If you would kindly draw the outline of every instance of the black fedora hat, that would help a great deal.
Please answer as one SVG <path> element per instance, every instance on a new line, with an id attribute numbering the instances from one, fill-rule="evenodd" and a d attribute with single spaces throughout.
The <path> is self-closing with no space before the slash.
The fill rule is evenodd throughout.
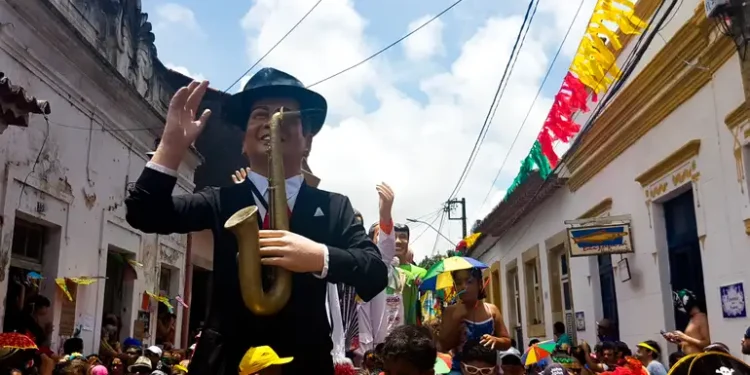
<path id="1" fill-rule="evenodd" d="M 317 134 L 323 126 L 327 112 L 327 102 L 320 94 L 308 89 L 296 78 L 285 72 L 272 68 L 262 68 L 248 80 L 242 91 L 231 96 L 224 105 L 223 112 L 225 120 L 245 131 L 250 113 L 252 103 L 262 98 L 291 98 L 296 100 L 299 104 L 303 120 L 313 135 Z"/>

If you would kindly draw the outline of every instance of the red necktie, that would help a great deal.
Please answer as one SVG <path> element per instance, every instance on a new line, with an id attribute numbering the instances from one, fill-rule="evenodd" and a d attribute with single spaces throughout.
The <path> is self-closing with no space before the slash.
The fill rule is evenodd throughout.
<path id="1" fill-rule="evenodd" d="M 266 230 L 270 229 L 270 216 L 269 212 L 266 212 L 266 214 L 264 218 L 263 223 L 262 229 Z M 291 217 L 291 211 L 287 206 L 287 211 L 288 217 Z"/>

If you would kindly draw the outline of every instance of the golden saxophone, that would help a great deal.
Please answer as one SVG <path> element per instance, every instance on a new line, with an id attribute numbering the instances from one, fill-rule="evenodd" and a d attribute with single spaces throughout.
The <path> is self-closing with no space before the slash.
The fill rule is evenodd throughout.
<path id="1" fill-rule="evenodd" d="M 286 305 L 291 295 L 292 281 L 292 275 L 290 271 L 274 266 L 274 280 L 268 292 L 263 289 L 261 271 L 259 239 L 259 229 L 257 219 L 257 206 L 249 206 L 238 211 L 226 221 L 225 228 L 229 230 L 236 236 L 238 244 L 238 252 L 239 280 L 242 297 L 246 307 L 256 315 L 266 316 L 275 314 Z M 300 111 L 286 112 L 282 109 L 272 116 L 270 124 L 270 140 L 267 150 L 269 166 L 269 202 L 270 228 L 278 230 L 289 230 L 288 206 L 285 183 L 285 176 L 281 143 L 281 127 L 285 116 L 299 116 Z"/>

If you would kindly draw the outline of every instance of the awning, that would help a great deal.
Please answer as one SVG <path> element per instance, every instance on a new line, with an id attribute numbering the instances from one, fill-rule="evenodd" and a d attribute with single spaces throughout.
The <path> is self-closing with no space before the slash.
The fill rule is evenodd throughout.
<path id="1" fill-rule="evenodd" d="M 49 115 L 51 111 L 49 103 L 46 101 L 37 99 L 33 96 L 29 95 L 23 87 L 17 85 L 13 85 L 10 79 L 2 72 L 0 72 L 0 117 L 5 124 L 28 127 L 28 113 Z"/>

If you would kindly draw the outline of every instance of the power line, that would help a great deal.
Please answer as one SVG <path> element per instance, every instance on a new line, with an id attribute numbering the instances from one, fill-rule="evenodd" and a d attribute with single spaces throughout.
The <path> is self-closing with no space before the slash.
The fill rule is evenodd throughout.
<path id="1" fill-rule="evenodd" d="M 278 46 L 309 16 L 317 7 L 323 0 L 318 0 L 288 32 L 284 35 L 263 55 L 248 69 L 226 89 L 223 91 L 226 93 L 239 82 L 262 61 Z"/>
<path id="2" fill-rule="evenodd" d="M 520 136 L 520 135 L 526 124 L 535 105 L 543 90 L 545 84 L 550 75 L 561 52 L 567 40 L 585 1 L 581 0 L 578 7 L 559 47 L 555 54 L 541 83 L 535 97 L 524 118 L 521 125 L 516 134 L 505 156 L 504 157 L 500 167 L 484 198 L 482 203 L 479 207 L 480 211 L 483 208 L 492 191 L 492 190 L 508 160 L 512 150 Z"/>
<path id="3" fill-rule="evenodd" d="M 531 23 L 531 19 L 529 17 L 532 11 L 534 4 L 539 2 L 538 1 L 531 0 L 529 4 L 522 24 L 517 36 L 509 58 L 502 76 L 495 93 L 488 112 L 476 140 L 468 159 L 458 180 L 453 190 L 447 199 L 449 200 L 454 197 L 468 173 L 468 172 L 480 146 L 483 134 L 485 133 L 489 126 L 489 119 L 496 102 L 498 101 L 498 97 L 502 88 L 503 83 L 507 76 L 515 53 L 519 46 L 526 25 Z"/>
<path id="4" fill-rule="evenodd" d="M 361 65 L 374 58 L 398 44 L 434 21 L 463 1 L 464 0 L 458 0 L 427 21 L 422 24 L 410 32 L 378 51 L 357 63 L 343 70 L 307 86 L 307 88 L 310 88 L 334 78 L 351 70 L 356 68 Z"/>
<path id="5" fill-rule="evenodd" d="M 443 211 L 443 212 L 440 217 L 440 222 L 439 226 L 436 231 L 436 235 L 433 247 L 431 254 L 434 256 L 437 250 L 437 246 L 440 238 L 442 229 L 445 222 L 446 211 Z"/>
<path id="6" fill-rule="evenodd" d="M 487 123 L 491 125 L 493 121 L 500 104 L 500 100 L 504 97 L 504 94 L 510 80 L 510 77 L 505 81 L 500 92 L 498 100 L 494 104 L 494 106 L 491 110 L 491 114 Z M 512 74 L 519 56 L 520 56 L 520 49 L 524 44 L 530 28 L 530 22 L 529 22 L 521 40 L 519 50 L 514 56 L 510 67 L 509 74 Z M 479 151 L 477 148 L 477 151 L 469 166 L 469 170 L 455 193 L 457 194 L 463 186 L 463 185 L 468 178 L 468 174 L 476 160 Z M 539 2 L 537 1 L 532 11 L 530 20 L 535 16 Z M 489 132 L 485 131 L 480 140 L 480 147 Z"/>
<path id="7" fill-rule="evenodd" d="M 425 234 L 430 228 L 440 217 L 439 212 L 434 213 L 435 216 L 429 224 L 412 240 L 410 240 L 410 244 L 413 244 Z"/>

